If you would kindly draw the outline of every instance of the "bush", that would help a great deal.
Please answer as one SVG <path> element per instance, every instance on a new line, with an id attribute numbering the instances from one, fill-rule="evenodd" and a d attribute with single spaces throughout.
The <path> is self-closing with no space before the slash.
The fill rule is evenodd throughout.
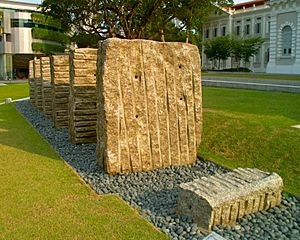
<path id="1" fill-rule="evenodd" d="M 57 32 L 45 29 L 37 28 L 32 28 L 32 36 L 33 38 L 46 40 L 58 42 L 64 44 L 68 43 L 69 41 L 69 40 L 68 36 L 63 33 L 59 32 Z"/>
<path id="2" fill-rule="evenodd" d="M 32 13 L 31 16 L 33 22 L 38 24 L 42 24 L 47 26 L 51 26 L 61 30 L 63 29 L 61 23 L 57 20 L 49 16 L 39 13 Z"/>
<path id="3" fill-rule="evenodd" d="M 47 43 L 32 43 L 32 48 L 34 52 L 41 52 L 47 54 L 57 53 L 61 53 L 64 52 L 65 47 L 60 45 L 55 45 Z"/>

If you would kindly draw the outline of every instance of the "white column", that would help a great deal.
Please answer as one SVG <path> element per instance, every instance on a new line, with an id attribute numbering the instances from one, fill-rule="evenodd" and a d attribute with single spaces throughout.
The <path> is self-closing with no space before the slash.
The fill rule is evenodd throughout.
<path id="1" fill-rule="evenodd" d="M 296 38 L 296 53 L 295 58 L 296 56 L 295 64 L 293 69 L 293 73 L 298 74 L 300 74 L 300 9 L 298 9 L 297 14 L 297 34 L 298 36 Z"/>
<path id="2" fill-rule="evenodd" d="M 277 40 L 277 18 L 276 14 L 273 13 L 271 16 L 270 36 L 270 56 L 268 64 L 266 70 L 267 73 L 275 73 L 276 71 L 276 64 L 277 48 L 276 44 Z"/>

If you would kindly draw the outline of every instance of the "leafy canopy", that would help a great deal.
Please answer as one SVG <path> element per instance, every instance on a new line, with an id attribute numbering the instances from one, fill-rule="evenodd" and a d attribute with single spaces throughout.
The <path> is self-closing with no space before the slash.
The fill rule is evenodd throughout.
<path id="1" fill-rule="evenodd" d="M 139 0 L 49 0 L 43 0 L 41 7 L 43 12 L 55 18 L 60 19 L 64 27 L 68 27 L 78 34 L 84 33 L 88 35 L 95 35 L 100 38 L 115 37 L 120 37 L 129 39 L 138 38 L 152 39 L 159 38 L 163 39 L 169 35 L 174 35 L 174 29 L 178 32 L 184 32 L 186 41 L 190 41 L 190 34 L 196 33 L 200 28 L 204 17 L 209 14 L 211 10 L 215 10 L 214 5 L 222 6 L 232 4 L 233 0 Z"/>

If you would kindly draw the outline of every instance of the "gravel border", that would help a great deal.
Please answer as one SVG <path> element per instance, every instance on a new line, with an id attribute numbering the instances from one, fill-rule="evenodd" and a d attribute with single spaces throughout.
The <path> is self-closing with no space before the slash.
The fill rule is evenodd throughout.
<path id="1" fill-rule="evenodd" d="M 70 143 L 67 129 L 55 129 L 52 122 L 44 117 L 42 113 L 37 110 L 27 101 L 21 101 L 15 103 L 16 108 L 29 122 L 50 144 L 58 153 L 81 177 L 86 182 L 99 194 L 105 194 L 110 193 L 117 194 L 126 201 L 133 207 L 137 209 L 141 215 L 163 231 L 172 239 L 189 239 L 194 240 L 203 238 L 206 235 L 198 230 L 197 225 L 188 217 L 176 215 L 175 208 L 177 203 L 178 191 L 178 185 L 184 182 L 188 182 L 200 177 L 223 173 L 229 171 L 224 168 L 211 162 L 199 160 L 193 165 L 181 167 L 173 167 L 145 172 L 111 176 L 105 173 L 100 167 L 96 165 L 95 144 L 74 145 Z M 249 215 L 241 219 L 236 226 L 230 227 L 214 227 L 215 232 L 227 239 L 260 239 L 264 240 L 271 239 L 300 239 L 300 205 L 295 197 L 283 198 L 282 204 L 272 209 Z"/>

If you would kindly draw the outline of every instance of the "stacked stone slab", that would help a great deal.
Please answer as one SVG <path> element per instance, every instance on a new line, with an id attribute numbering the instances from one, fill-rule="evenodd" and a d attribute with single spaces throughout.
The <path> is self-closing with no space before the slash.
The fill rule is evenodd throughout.
<path id="1" fill-rule="evenodd" d="M 33 63 L 34 71 L 34 83 L 35 101 L 35 105 L 38 110 L 43 111 L 42 91 L 42 87 L 41 72 L 40 59 L 35 58 Z"/>
<path id="2" fill-rule="evenodd" d="M 69 110 L 70 122 L 69 131 L 71 140 L 73 144 L 88 143 L 92 143 L 96 142 L 96 122 L 97 118 L 96 109 L 96 85 L 97 49 L 85 48 L 83 49 L 76 49 L 70 53 L 70 95 Z"/>
<path id="3" fill-rule="evenodd" d="M 202 129 L 202 106 L 200 68 L 200 58 L 198 48 L 193 45 L 182 43 L 169 43 L 144 40 L 132 40 L 108 39 L 100 44 L 98 56 L 97 93 L 99 107 L 97 130 L 97 162 L 110 174 L 142 171 L 172 166 L 176 166 L 194 163 L 197 157 L 197 148 L 200 142 Z"/>
<path id="4" fill-rule="evenodd" d="M 193 219 L 202 229 L 210 231 L 214 225 L 234 225 L 238 219 L 248 214 L 267 209 L 273 207 L 281 202 L 281 194 L 283 187 L 283 182 L 281 177 L 275 173 L 269 173 L 261 171 L 257 169 L 245 169 L 239 168 L 231 172 L 219 175 L 201 178 L 188 183 L 181 184 L 180 188 L 178 204 L 178 210 L 181 214 L 192 217 Z"/>
<path id="5" fill-rule="evenodd" d="M 69 126 L 69 112 L 68 112 L 70 83 L 69 78 L 69 55 L 54 55 L 50 57 L 51 75 L 52 97 L 52 115 L 55 128 L 64 128 Z"/>
<path id="6" fill-rule="evenodd" d="M 41 69 L 42 89 L 42 99 L 43 113 L 44 113 L 46 117 L 52 118 L 52 90 L 51 83 L 50 64 L 50 58 L 48 57 L 41 57 L 40 62 L 41 60 L 41 65 L 40 63 Z"/>
<path id="7" fill-rule="evenodd" d="M 30 103 L 35 106 L 36 101 L 35 100 L 35 89 L 34 72 L 34 68 L 33 61 L 35 60 L 30 60 L 29 63 L 29 89 Z"/>

